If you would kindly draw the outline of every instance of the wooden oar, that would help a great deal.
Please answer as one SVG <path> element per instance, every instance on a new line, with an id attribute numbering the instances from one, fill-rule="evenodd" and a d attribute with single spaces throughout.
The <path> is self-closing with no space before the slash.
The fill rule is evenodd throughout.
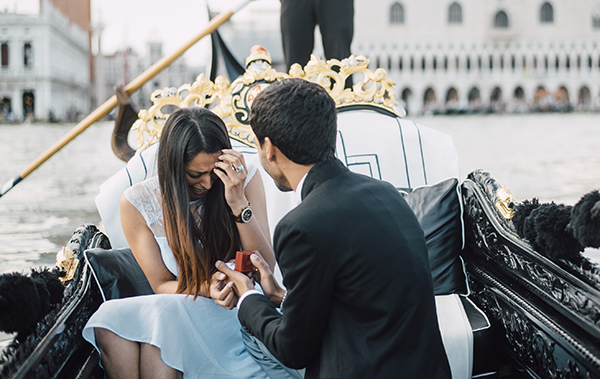
<path id="1" fill-rule="evenodd" d="M 5 183 L 0 191 L 0 198 L 14 187 L 58 151 L 70 142 L 77 136 L 94 123 L 111 111 L 117 104 L 117 97 L 114 95 L 80 122 L 76 126 L 36 159 L 17 176 Z M 244 0 L 234 9 L 223 12 L 211 20 L 206 28 L 173 53 L 159 60 L 131 82 L 125 86 L 125 91 L 127 95 L 131 95 L 147 82 L 168 66 L 201 39 L 215 31 L 218 27 L 229 19 L 234 14 L 253 0 Z"/>

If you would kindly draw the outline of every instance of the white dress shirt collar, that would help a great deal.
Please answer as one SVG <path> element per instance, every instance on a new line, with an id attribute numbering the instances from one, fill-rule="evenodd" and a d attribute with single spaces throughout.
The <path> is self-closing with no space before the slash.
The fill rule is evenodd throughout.
<path id="1" fill-rule="evenodd" d="M 306 173 L 301 179 L 296 188 L 294 192 L 295 192 L 295 196 L 294 196 L 296 201 L 296 205 L 299 205 L 302 201 L 302 191 L 303 185 L 308 173 Z"/>

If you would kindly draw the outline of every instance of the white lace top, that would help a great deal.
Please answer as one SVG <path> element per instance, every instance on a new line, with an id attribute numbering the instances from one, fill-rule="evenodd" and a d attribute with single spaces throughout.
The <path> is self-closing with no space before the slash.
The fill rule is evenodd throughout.
<path id="1" fill-rule="evenodd" d="M 165 232 L 160 188 L 158 178 L 158 174 L 148 179 L 138 183 L 125 190 L 124 194 L 126 198 L 140 213 L 143 217 L 147 225 L 152 232 L 159 246 L 162 259 L 168 270 L 176 276 L 178 275 L 178 268 L 171 249 L 168 244 Z M 244 186 L 245 188 L 256 172 L 256 167 L 249 165 L 248 172 Z M 198 205 L 195 212 L 196 219 L 199 220 L 202 210 L 202 199 L 192 202 Z"/>

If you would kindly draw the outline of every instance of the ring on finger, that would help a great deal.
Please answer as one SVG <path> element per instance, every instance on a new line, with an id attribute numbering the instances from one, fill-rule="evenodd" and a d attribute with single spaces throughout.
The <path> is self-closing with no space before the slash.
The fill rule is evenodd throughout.
<path id="1" fill-rule="evenodd" d="M 245 166 L 241 165 L 236 168 L 235 169 L 236 172 L 239 173 L 243 173 L 244 171 L 244 167 Z"/>

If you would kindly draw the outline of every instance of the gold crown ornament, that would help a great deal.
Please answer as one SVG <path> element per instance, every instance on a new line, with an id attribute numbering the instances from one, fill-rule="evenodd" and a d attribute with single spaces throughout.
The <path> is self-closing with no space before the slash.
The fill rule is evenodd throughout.
<path id="1" fill-rule="evenodd" d="M 255 45 L 246 61 L 246 72 L 231 83 L 224 76 L 218 76 L 213 83 L 201 73 L 192 84 L 184 84 L 177 89 L 167 88 L 153 92 L 151 98 L 153 104 L 149 109 L 139 111 L 138 118 L 132 128 L 137 130 L 139 149 L 143 149 L 158 141 L 164 122 L 174 108 L 194 106 L 207 107 L 223 119 L 231 138 L 256 148 L 254 136 L 249 123 L 250 111 L 253 101 L 262 90 L 275 81 L 285 78 L 300 78 L 317 83 L 324 87 L 333 98 L 338 108 L 360 105 L 374 106 L 388 111 L 399 117 L 405 117 L 405 111 L 397 106 L 393 88 L 394 82 L 386 76 L 386 71 L 380 68 L 373 71 L 368 69 L 369 61 L 365 56 L 351 57 L 341 60 L 332 59 L 325 61 L 313 54 L 305 67 L 298 64 L 292 65 L 288 73 L 279 72 L 271 67 L 271 56 L 263 46 Z M 355 84 L 350 88 L 346 88 L 346 81 L 350 76 Z"/>

